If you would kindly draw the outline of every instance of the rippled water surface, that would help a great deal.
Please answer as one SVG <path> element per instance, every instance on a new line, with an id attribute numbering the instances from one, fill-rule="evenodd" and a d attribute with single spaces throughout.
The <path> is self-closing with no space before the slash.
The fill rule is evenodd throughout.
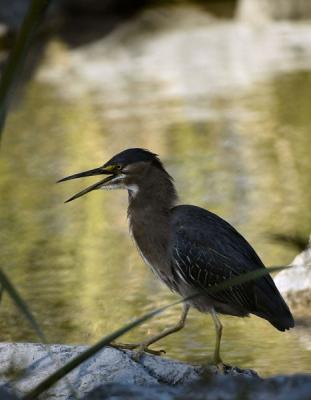
<path id="1" fill-rule="evenodd" d="M 69 174 L 98 166 L 123 148 L 135 146 L 148 148 L 158 153 L 175 181 L 182 203 L 193 203 L 212 210 L 231 222 L 247 237 L 267 265 L 288 264 L 296 254 L 296 250 L 271 238 L 272 233 L 297 234 L 308 237 L 311 225 L 311 159 L 310 110 L 311 72 L 303 69 L 284 73 L 257 83 L 245 91 L 204 98 L 191 97 L 191 110 L 208 108 L 208 115 L 192 113 L 180 99 L 151 99 L 143 104 L 137 104 L 140 86 L 128 81 L 138 91 L 134 97 L 121 100 L 122 108 L 96 102 L 96 92 L 92 91 L 73 97 L 61 95 L 59 85 L 34 79 L 25 87 L 24 96 L 9 117 L 2 148 L 0 164 L 0 241 L 1 245 L 0 262 L 22 293 L 51 342 L 74 343 L 92 343 L 134 317 L 177 298 L 158 282 L 139 257 L 128 233 L 126 214 L 127 194 L 123 192 L 95 192 L 65 206 L 64 200 L 94 180 L 72 182 L 60 185 L 54 184 L 58 179 Z M 229 363 L 252 368 L 264 375 L 286 372 L 311 371 L 311 344 L 310 325 L 283 334 L 277 331 L 265 321 L 255 317 L 244 319 L 222 317 L 224 328 L 222 351 L 224 359 Z M 210 316 L 191 311 L 187 328 L 160 343 L 170 357 L 196 362 L 204 362 L 212 355 L 214 340 L 214 330 Z M 36 337 L 5 296 L 1 306 L 0 341 L 37 341 Z M 147 333 L 151 335 L 178 319 L 180 310 L 176 307 L 132 332 L 123 340 L 136 341 Z M 144 91 L 156 90 L 150 82 L 143 82 Z M 52 51 L 50 63 L 59 62 Z"/>

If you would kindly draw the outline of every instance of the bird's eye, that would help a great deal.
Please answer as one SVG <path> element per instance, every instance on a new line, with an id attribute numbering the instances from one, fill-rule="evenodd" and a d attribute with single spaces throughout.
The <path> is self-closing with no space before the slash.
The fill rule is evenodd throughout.
<path id="1" fill-rule="evenodd" d="M 115 167 L 116 170 L 121 170 L 122 169 L 122 165 L 120 164 L 116 164 Z"/>

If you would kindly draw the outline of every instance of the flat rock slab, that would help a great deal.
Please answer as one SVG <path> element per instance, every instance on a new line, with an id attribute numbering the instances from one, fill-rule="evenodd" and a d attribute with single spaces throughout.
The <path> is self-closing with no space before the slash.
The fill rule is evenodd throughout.
<path id="1" fill-rule="evenodd" d="M 203 368 L 164 358 L 150 355 L 144 355 L 141 361 L 137 362 L 132 359 L 132 352 L 106 347 L 96 355 L 83 363 L 68 375 L 69 382 L 81 396 L 86 395 L 100 386 L 101 393 L 109 389 L 111 395 L 103 397 L 104 399 L 115 398 L 117 391 L 120 398 L 127 398 L 121 396 L 126 392 L 140 398 L 143 392 L 150 400 L 149 393 L 158 393 L 161 399 L 172 398 L 166 396 L 175 396 L 175 389 L 199 382 L 202 376 L 202 369 Z M 53 363 L 45 345 L 40 344 L 24 343 L 1 343 L 0 348 L 0 377 L 2 384 L 15 380 L 13 387 L 18 396 L 26 393 L 57 369 L 56 363 L 61 366 L 86 349 L 86 346 L 50 345 L 50 352 L 53 356 Z M 50 399 L 67 400 L 71 399 L 71 391 L 63 378 L 59 383 L 50 389 L 42 398 Z M 250 370 L 241 370 L 237 368 L 227 368 L 226 375 L 234 377 L 242 376 L 254 380 L 259 378 L 255 372 Z M 220 373 L 214 366 L 208 370 L 210 376 L 214 376 Z"/>

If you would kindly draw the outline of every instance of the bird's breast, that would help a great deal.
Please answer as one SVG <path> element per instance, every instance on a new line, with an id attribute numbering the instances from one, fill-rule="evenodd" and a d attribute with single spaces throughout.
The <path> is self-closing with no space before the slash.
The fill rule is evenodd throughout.
<path id="1" fill-rule="evenodd" d="M 168 250 L 169 239 L 164 229 L 162 233 L 154 224 L 150 223 L 139 224 L 135 223 L 133 224 L 130 220 L 130 233 L 135 244 L 144 262 L 152 271 L 159 278 L 170 287 L 170 278 L 171 274 Z"/>

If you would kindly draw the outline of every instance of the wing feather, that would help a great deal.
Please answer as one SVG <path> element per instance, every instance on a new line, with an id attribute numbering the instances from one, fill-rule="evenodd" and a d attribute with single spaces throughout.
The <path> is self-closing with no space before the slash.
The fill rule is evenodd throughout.
<path id="1" fill-rule="evenodd" d="M 173 212 L 173 230 L 174 234 L 172 240 L 172 269 L 176 277 L 193 288 L 206 290 L 229 279 L 251 270 L 264 267 L 256 253 L 244 238 L 230 225 L 216 215 L 193 206 L 177 206 Z M 252 288 L 252 283 L 238 285 L 209 296 L 220 302 L 226 304 L 235 305 L 251 311 L 255 305 L 255 300 Z"/>

